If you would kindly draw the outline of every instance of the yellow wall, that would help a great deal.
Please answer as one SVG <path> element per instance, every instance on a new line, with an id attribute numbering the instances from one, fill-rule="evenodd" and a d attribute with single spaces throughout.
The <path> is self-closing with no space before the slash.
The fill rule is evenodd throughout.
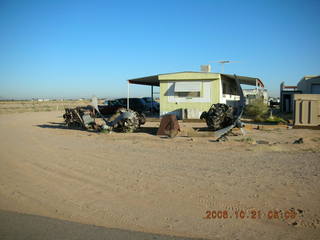
<path id="1" fill-rule="evenodd" d="M 188 102 L 178 103 L 168 102 L 168 96 L 164 96 L 168 88 L 168 82 L 170 82 L 182 80 L 189 80 L 184 78 L 187 76 L 175 76 L 179 79 L 173 80 L 174 79 L 168 80 L 161 80 L 160 83 L 160 113 L 166 112 L 170 112 L 175 111 L 181 109 L 196 109 L 200 111 L 206 111 L 210 108 L 212 104 L 220 102 L 219 101 L 220 97 L 220 76 L 218 76 L 219 78 L 217 79 L 210 79 L 211 83 L 211 102 Z M 194 80 L 210 80 L 208 79 L 203 79 L 205 76 L 201 74 L 201 78 L 196 77 L 200 75 L 198 74 L 194 76 L 191 76 L 193 81 Z M 190 78 L 190 73 L 188 73 L 188 77 Z M 201 92 L 200 95 L 203 96 L 203 92 Z"/>

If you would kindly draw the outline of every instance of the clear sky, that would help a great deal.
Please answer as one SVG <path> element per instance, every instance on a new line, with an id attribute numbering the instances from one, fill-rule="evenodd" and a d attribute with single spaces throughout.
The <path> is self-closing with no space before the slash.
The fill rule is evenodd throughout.
<path id="1" fill-rule="evenodd" d="M 115 97 L 126 96 L 127 88 L 126 79 L 158 74 L 182 71 L 199 71 L 201 64 L 213 63 L 213 72 L 221 72 L 221 67 L 214 61 L 223 60 L 233 60 L 238 62 L 225 64 L 225 73 L 230 73 L 261 78 L 272 95 L 279 95 L 279 86 L 281 81 L 294 85 L 305 75 L 320 75 L 320 0 L 257 0 L 253 1 L 237 0 L 193 0 L 99 1 L 89 0 L 85 1 L 53 0 L 0 0 L 0 98 L 57 98 L 90 97 L 94 95 L 101 97 Z M 149 95 L 150 87 L 132 86 L 135 97 Z"/>

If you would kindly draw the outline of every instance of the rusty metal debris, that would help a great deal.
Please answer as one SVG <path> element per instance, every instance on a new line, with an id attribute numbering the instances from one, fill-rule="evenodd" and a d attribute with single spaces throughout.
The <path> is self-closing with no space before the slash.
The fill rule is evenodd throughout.
<path id="1" fill-rule="evenodd" d="M 304 143 L 303 138 L 300 138 L 296 140 L 292 143 L 295 144 L 300 144 Z"/>
<path id="2" fill-rule="evenodd" d="M 175 114 L 169 114 L 167 115 L 166 115 L 161 119 L 160 126 L 157 132 L 157 135 L 165 135 L 171 138 L 175 137 L 178 133 L 180 131 L 180 127 Z"/>
<path id="3" fill-rule="evenodd" d="M 114 130 L 122 132 L 132 132 L 136 130 L 145 123 L 145 117 L 137 112 L 123 108 L 119 108 L 111 117 L 107 118 L 100 113 L 97 109 L 90 105 L 86 106 L 86 107 L 66 108 L 63 117 L 68 127 L 72 128 L 93 129 L 97 131 L 110 131 Z"/>

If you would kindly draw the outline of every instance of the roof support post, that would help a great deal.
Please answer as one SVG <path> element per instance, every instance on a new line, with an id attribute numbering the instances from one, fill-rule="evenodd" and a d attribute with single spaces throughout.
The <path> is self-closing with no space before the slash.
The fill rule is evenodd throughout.
<path id="1" fill-rule="evenodd" d="M 127 91 L 127 110 L 129 110 L 129 106 L 130 107 L 129 105 L 130 93 L 130 83 L 128 80 Z"/>
<path id="2" fill-rule="evenodd" d="M 151 110 L 153 113 L 153 100 L 154 102 L 153 93 L 153 84 L 151 87 L 151 101 L 152 99 L 151 106 Z"/>

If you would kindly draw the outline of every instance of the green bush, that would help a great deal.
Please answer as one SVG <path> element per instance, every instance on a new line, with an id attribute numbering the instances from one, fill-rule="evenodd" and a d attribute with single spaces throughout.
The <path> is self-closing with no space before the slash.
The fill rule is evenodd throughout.
<path id="1" fill-rule="evenodd" d="M 245 137 L 247 138 L 237 139 L 234 141 L 241 142 L 250 143 L 254 143 L 255 142 L 253 138 L 249 137 Z"/>
<path id="2" fill-rule="evenodd" d="M 253 118 L 254 122 L 264 122 L 265 121 L 265 117 L 264 119 L 263 117 L 259 115 L 260 116 L 257 116 Z"/>
<path id="3" fill-rule="evenodd" d="M 252 117 L 253 119 L 262 120 L 268 112 L 268 106 L 260 99 L 255 99 L 257 100 L 252 100 L 250 104 L 248 104 L 245 108 L 245 112 L 244 112 L 246 116 Z"/>
<path id="4" fill-rule="evenodd" d="M 286 122 L 283 118 L 275 116 L 271 116 L 269 117 L 264 121 L 271 123 L 286 123 Z"/>

